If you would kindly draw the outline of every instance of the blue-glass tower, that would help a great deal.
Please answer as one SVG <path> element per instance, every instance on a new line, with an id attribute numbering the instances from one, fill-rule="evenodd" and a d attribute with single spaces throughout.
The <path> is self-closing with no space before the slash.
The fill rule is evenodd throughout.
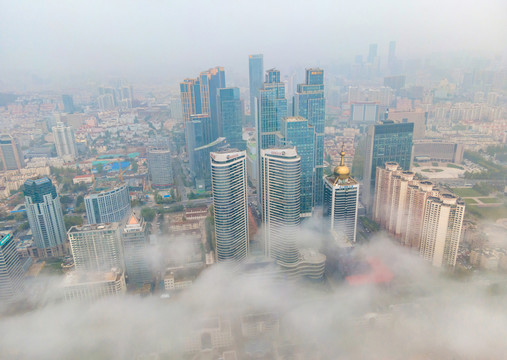
<path id="1" fill-rule="evenodd" d="M 256 128 L 257 128 L 257 150 L 258 168 L 261 169 L 261 150 L 267 149 L 276 145 L 278 132 L 280 131 L 282 119 L 287 118 L 287 100 L 285 97 L 285 84 L 280 81 L 280 72 L 274 68 L 267 71 L 263 88 L 259 90 L 258 105 L 258 112 Z M 262 184 L 259 181 L 258 188 L 260 190 Z M 259 190 L 259 196 L 262 196 Z"/>
<path id="2" fill-rule="evenodd" d="M 363 181 L 364 185 L 363 200 L 367 210 L 370 211 L 373 201 L 375 187 L 377 167 L 384 166 L 386 162 L 396 162 L 400 165 L 402 169 L 407 171 L 411 168 L 413 144 L 413 133 L 414 123 L 395 123 L 392 121 L 385 121 L 381 124 L 371 125 L 368 130 L 364 167 L 364 174 Z"/>
<path id="3" fill-rule="evenodd" d="M 241 150 L 246 150 L 246 142 L 242 140 L 242 116 L 243 114 L 239 88 L 224 88 L 218 90 L 218 113 L 219 135 L 226 138 L 227 143 L 230 144 L 231 148 L 235 148 Z"/>
<path id="4" fill-rule="evenodd" d="M 204 134 L 203 135 L 205 139 L 209 139 L 208 143 L 216 140 L 219 136 L 218 111 L 218 106 L 217 102 L 218 96 L 218 89 L 225 88 L 225 73 L 223 67 L 216 67 L 203 72 L 195 79 L 185 79 L 180 85 L 180 89 L 183 117 L 186 123 L 192 121 L 192 115 L 207 115 L 210 119 L 209 123 L 203 128 Z M 186 142 L 188 155 L 191 156 L 192 149 L 189 145 L 192 141 L 186 132 Z"/>
<path id="5" fill-rule="evenodd" d="M 262 88 L 263 84 L 263 75 L 264 71 L 263 64 L 263 54 L 257 54 L 255 55 L 249 55 L 249 81 L 250 103 L 250 113 L 252 119 L 256 119 L 256 102 L 255 100 L 258 96 L 258 91 Z"/>
<path id="6" fill-rule="evenodd" d="M 323 191 L 324 146 L 325 109 L 324 86 L 324 71 L 320 69 L 306 69 L 306 76 L 304 84 L 298 84 L 296 93 L 294 99 L 294 108 L 293 110 L 294 116 L 300 116 L 308 120 L 308 124 L 313 126 L 315 132 L 314 149 L 314 176 L 313 185 L 314 183 L 313 197 L 314 205 L 322 205 Z"/>
<path id="7" fill-rule="evenodd" d="M 282 120 L 281 129 L 279 136 L 279 145 L 295 146 L 297 153 L 301 159 L 301 217 L 312 216 L 313 204 L 314 178 L 314 148 L 315 134 L 314 127 L 308 124 L 308 120 L 302 117 L 290 117 Z"/>
<path id="8" fill-rule="evenodd" d="M 285 84 L 280 82 L 280 71 L 273 69 L 267 71 L 266 77 L 266 81 L 263 85 L 263 89 L 259 90 L 258 107 L 259 109 L 257 125 L 258 139 L 258 154 L 260 159 L 260 149 L 266 149 L 275 145 L 277 132 L 280 131 L 282 118 L 287 117 L 287 100 L 285 97 Z"/>

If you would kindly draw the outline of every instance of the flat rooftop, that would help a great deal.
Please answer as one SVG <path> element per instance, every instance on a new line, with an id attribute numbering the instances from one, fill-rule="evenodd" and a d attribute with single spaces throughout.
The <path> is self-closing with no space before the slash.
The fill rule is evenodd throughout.
<path id="1" fill-rule="evenodd" d="M 99 224 L 88 224 L 72 226 L 69 230 L 68 233 L 73 233 L 86 231 L 107 230 L 113 230 L 118 228 L 118 223 L 101 223 Z"/>
<path id="2" fill-rule="evenodd" d="M 71 271 L 66 273 L 64 279 L 63 284 L 64 286 L 77 285 L 91 284 L 95 283 L 116 281 L 120 279 L 123 273 L 120 271 L 113 270 L 108 272 L 89 272 Z"/>

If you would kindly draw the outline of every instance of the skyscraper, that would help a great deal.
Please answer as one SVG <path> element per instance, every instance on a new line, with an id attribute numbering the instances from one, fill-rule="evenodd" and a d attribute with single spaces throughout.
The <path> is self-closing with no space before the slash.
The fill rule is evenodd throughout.
<path id="1" fill-rule="evenodd" d="M 314 185 L 313 198 L 314 205 L 322 205 L 323 189 L 324 150 L 325 105 L 324 90 L 324 71 L 320 69 L 307 69 L 305 83 L 297 85 L 297 91 L 294 98 L 294 116 L 300 116 L 308 120 L 308 124 L 313 126 L 315 132 L 314 151 L 314 178 L 313 183 Z"/>
<path id="2" fill-rule="evenodd" d="M 25 166 L 21 149 L 18 143 L 11 135 L 7 134 L 2 134 L 0 137 L 0 158 L 2 165 L 3 170 L 17 170 L 22 168 Z"/>
<path id="3" fill-rule="evenodd" d="M 73 99 L 72 95 L 64 95 L 66 94 L 62 95 L 62 99 L 64 107 L 64 112 L 66 113 L 73 114 L 75 110 L 74 106 Z"/>
<path id="4" fill-rule="evenodd" d="M 83 271 L 98 272 L 108 272 L 112 269 L 125 269 L 124 262 L 123 249 L 121 244 L 119 223 L 107 223 L 103 224 L 90 224 L 79 226 L 74 226 L 69 229 L 68 235 L 74 260 L 75 270 L 79 272 Z"/>
<path id="5" fill-rule="evenodd" d="M 377 51 L 378 45 L 376 44 L 370 44 L 369 47 L 368 59 L 368 63 L 373 64 L 374 64 L 377 56 Z"/>
<path id="6" fill-rule="evenodd" d="M 211 152 L 214 152 L 226 147 L 226 139 L 222 137 L 210 143 L 196 148 L 194 150 L 193 156 L 191 157 L 193 160 L 191 164 L 192 171 L 194 174 L 194 178 L 196 189 L 199 191 L 208 191 L 212 189 L 211 184 L 211 178 L 210 155 Z"/>
<path id="7" fill-rule="evenodd" d="M 274 148 L 261 151 L 261 181 L 263 224 L 266 255 L 276 260 L 280 265 L 289 267 L 299 261 L 299 253 L 295 240 L 300 228 L 300 214 L 301 160 L 294 147 L 286 148 Z"/>
<path id="8" fill-rule="evenodd" d="M 291 146 L 295 147 L 297 152 L 301 159 L 301 216 L 306 217 L 311 216 L 313 208 L 314 176 L 314 148 L 315 134 L 314 127 L 308 124 L 308 120 L 302 117 L 291 117 L 282 119 L 281 128 L 278 141 L 280 145 Z"/>
<path id="9" fill-rule="evenodd" d="M 216 258 L 218 262 L 229 261 L 240 261 L 246 258 L 248 254 L 249 241 L 248 226 L 248 202 L 247 185 L 246 162 L 246 151 L 230 150 L 226 150 L 210 153 L 211 161 L 211 176 L 215 222 L 216 252 Z"/>
<path id="10" fill-rule="evenodd" d="M 16 244 L 11 233 L 0 234 L 0 304 L 10 303 L 18 300 L 21 295 L 22 297 L 24 286 L 23 282 L 24 280 L 24 273 L 16 247 Z"/>
<path id="11" fill-rule="evenodd" d="M 256 99 L 259 95 L 257 94 L 263 85 L 263 75 L 264 71 L 263 64 L 263 54 L 258 54 L 254 55 L 249 55 L 249 82 L 250 104 L 250 113 L 251 119 L 255 120 L 257 116 L 256 112 L 257 104 Z"/>
<path id="12" fill-rule="evenodd" d="M 394 41 L 390 41 L 389 43 L 388 62 L 389 71 L 390 71 L 392 75 L 395 72 L 396 68 L 396 42 Z"/>
<path id="13" fill-rule="evenodd" d="M 246 143 L 242 138 L 242 123 L 243 113 L 240 95 L 239 88 L 225 88 L 218 90 L 218 110 L 219 134 L 221 137 L 225 137 L 228 144 L 233 148 L 244 150 L 246 149 Z"/>
<path id="14" fill-rule="evenodd" d="M 55 142 L 56 150 L 59 157 L 62 158 L 67 157 L 72 158 L 76 158 L 76 151 L 74 135 L 72 128 L 69 126 L 65 126 L 62 122 L 58 122 L 56 126 L 52 130 L 53 135 Z"/>
<path id="15" fill-rule="evenodd" d="M 225 82 L 225 73 L 223 67 L 217 67 L 201 72 L 197 79 L 185 79 L 180 85 L 180 89 L 183 115 L 185 122 L 190 121 L 192 115 L 207 114 L 210 119 L 210 123 L 209 130 L 209 134 L 205 134 L 205 138 L 212 139 L 209 142 L 213 141 L 219 137 L 218 112 L 217 97 L 218 93 L 218 89 L 226 87 Z M 191 151 L 187 145 L 187 151 Z"/>
<path id="16" fill-rule="evenodd" d="M 403 170 L 410 170 L 412 160 L 413 123 L 395 123 L 391 121 L 385 121 L 384 123 L 370 126 L 368 130 L 364 166 L 364 173 L 363 182 L 364 186 L 363 199 L 367 211 L 371 211 L 375 189 L 376 173 L 377 167 L 382 167 L 387 162 L 395 162 L 399 164 Z"/>
<path id="17" fill-rule="evenodd" d="M 280 130 L 282 119 L 288 116 L 287 107 L 287 100 L 285 97 L 285 84 L 280 81 L 280 72 L 275 69 L 269 69 L 266 73 L 265 81 L 262 88 L 258 92 L 257 106 L 258 110 L 256 122 L 257 140 L 257 153 L 258 169 L 261 169 L 261 150 L 270 148 L 276 145 L 276 141 L 277 135 Z M 259 175 L 259 182 L 257 186 L 258 190 L 262 187 L 261 178 Z M 261 203 L 262 194 L 259 190 L 259 203 Z"/>
<path id="18" fill-rule="evenodd" d="M 197 114 L 201 114 L 200 88 L 200 84 L 198 79 L 185 79 L 180 84 L 180 88 L 182 111 L 183 117 L 185 122 L 190 121 L 191 115 Z"/>
<path id="19" fill-rule="evenodd" d="M 353 243 L 356 241 L 358 200 L 359 198 L 359 184 L 354 179 L 350 177 L 350 170 L 345 164 L 345 153 L 343 144 L 341 155 L 341 164 L 334 169 L 334 174 L 324 178 L 324 193 L 323 214 L 324 218 L 328 220 L 329 224 L 331 230 L 336 232 L 338 236 L 345 236 L 347 240 Z"/>
<path id="20" fill-rule="evenodd" d="M 111 188 L 86 195 L 84 199 L 86 208 L 87 219 L 89 224 L 107 223 L 114 222 L 122 222 L 131 211 L 128 183 L 115 183 Z"/>
<path id="21" fill-rule="evenodd" d="M 280 72 L 274 68 L 267 71 L 266 78 L 262 88 L 259 91 L 258 105 L 257 142 L 259 158 L 260 160 L 260 150 L 275 146 L 277 133 L 280 129 L 282 119 L 287 117 L 287 100 L 285 97 L 285 84 L 280 81 Z"/>
<path id="22" fill-rule="evenodd" d="M 63 214 L 59 197 L 54 186 L 49 178 L 45 177 L 35 180 L 29 179 L 24 184 L 25 205 L 30 228 L 32 232 L 35 245 L 38 251 L 38 256 L 45 257 L 59 256 L 63 255 L 66 236 Z"/>
<path id="23" fill-rule="evenodd" d="M 442 194 L 437 197 L 427 197 L 421 239 L 420 253 L 424 259 L 431 262 L 433 266 L 440 267 L 445 266 L 454 267 L 456 263 L 457 254 L 462 232 L 462 226 L 465 209 L 465 205 L 463 201 L 458 201 L 457 197 L 451 194 Z"/>
<path id="24" fill-rule="evenodd" d="M 157 188 L 165 188 L 170 187 L 173 183 L 173 177 L 171 155 L 170 151 L 167 147 L 163 146 L 152 146 L 148 148 L 147 154 L 149 173 L 150 175 L 152 187 Z"/>
<path id="25" fill-rule="evenodd" d="M 148 231 L 145 223 L 143 219 L 132 212 L 128 220 L 123 225 L 121 232 L 121 237 L 122 241 L 125 267 L 125 272 L 128 284 L 133 284 L 137 286 L 141 286 L 146 283 L 151 283 L 153 280 L 153 275 L 149 255 Z"/>

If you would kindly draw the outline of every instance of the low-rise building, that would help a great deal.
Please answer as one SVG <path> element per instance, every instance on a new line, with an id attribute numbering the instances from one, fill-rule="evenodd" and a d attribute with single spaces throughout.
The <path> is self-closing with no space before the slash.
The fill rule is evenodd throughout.
<path id="1" fill-rule="evenodd" d="M 68 301 L 76 300 L 83 301 L 91 301 L 100 299 L 105 297 L 123 295 L 126 291 L 126 285 L 123 271 L 116 269 L 111 269 L 111 272 L 85 272 L 73 271 L 66 274 L 63 283 L 64 298 Z"/>

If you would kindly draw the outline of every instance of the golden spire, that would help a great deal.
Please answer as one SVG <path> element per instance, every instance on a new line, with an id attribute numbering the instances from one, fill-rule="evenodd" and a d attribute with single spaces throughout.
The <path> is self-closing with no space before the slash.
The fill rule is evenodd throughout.
<path id="1" fill-rule="evenodd" d="M 350 174 L 350 170 L 345 164 L 345 154 L 346 156 L 345 150 L 345 146 L 343 142 L 342 146 L 342 150 L 340 154 L 341 156 L 341 160 L 340 165 L 335 168 L 334 171 L 335 179 L 336 177 L 335 183 L 339 180 L 345 180 L 349 178 Z"/>
<path id="2" fill-rule="evenodd" d="M 344 159 L 346 154 L 345 151 L 345 146 L 343 142 L 342 145 L 342 150 L 340 154 L 341 156 L 341 161 L 340 166 L 345 166 L 345 162 Z"/>

